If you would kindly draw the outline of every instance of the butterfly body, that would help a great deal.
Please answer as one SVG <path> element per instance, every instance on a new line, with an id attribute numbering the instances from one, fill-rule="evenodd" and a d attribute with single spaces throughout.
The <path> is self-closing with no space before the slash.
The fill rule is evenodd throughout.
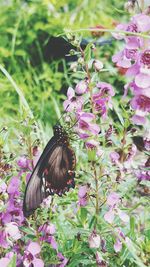
<path id="1" fill-rule="evenodd" d="M 41 156 L 32 173 L 27 185 L 24 198 L 23 209 L 24 215 L 28 216 L 33 213 L 36 208 L 40 205 L 44 198 L 50 195 L 57 194 L 60 196 L 70 189 L 70 188 L 75 186 L 74 179 L 75 173 L 75 169 L 76 161 L 75 154 L 69 143 L 69 138 L 67 134 L 61 125 L 57 125 L 53 127 L 54 131 L 54 136 L 50 140 L 46 146 Z"/>

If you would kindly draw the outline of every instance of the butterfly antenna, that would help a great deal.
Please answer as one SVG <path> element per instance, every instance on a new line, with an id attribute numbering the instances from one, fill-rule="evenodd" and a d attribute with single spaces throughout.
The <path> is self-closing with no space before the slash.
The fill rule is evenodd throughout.
<path id="1" fill-rule="evenodd" d="M 67 106 L 60 117 L 56 122 L 56 124 L 58 124 L 66 112 L 68 107 L 71 105 L 69 103 Z"/>

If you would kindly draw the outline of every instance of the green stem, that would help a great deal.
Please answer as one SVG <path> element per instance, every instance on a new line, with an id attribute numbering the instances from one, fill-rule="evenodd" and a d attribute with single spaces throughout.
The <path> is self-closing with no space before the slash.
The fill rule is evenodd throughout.
<path id="1" fill-rule="evenodd" d="M 95 202 L 95 218 L 96 218 L 95 223 L 95 227 L 96 229 L 97 222 L 99 211 L 99 199 L 98 190 L 99 192 L 98 184 L 98 180 L 97 176 L 96 167 L 94 162 L 92 162 L 92 166 L 94 171 L 95 187 L 95 199 L 96 197 Z"/>
<path id="2" fill-rule="evenodd" d="M 126 35 L 137 36 L 145 38 L 150 39 L 150 35 L 146 34 L 139 33 L 135 32 L 126 31 L 113 29 L 96 29 L 95 27 L 94 31 L 97 32 L 102 32 L 117 33 L 121 33 Z M 87 32 L 93 31 L 93 29 L 87 28 L 80 28 L 82 29 L 72 30 L 67 30 L 64 32 L 56 36 L 58 36 L 58 37 L 66 34 L 67 33 L 75 33 L 82 32 L 86 31 L 84 32 L 89 31 Z"/>
<path id="3" fill-rule="evenodd" d="M 141 10 L 143 13 L 145 6 L 145 0 L 141 0 Z"/>

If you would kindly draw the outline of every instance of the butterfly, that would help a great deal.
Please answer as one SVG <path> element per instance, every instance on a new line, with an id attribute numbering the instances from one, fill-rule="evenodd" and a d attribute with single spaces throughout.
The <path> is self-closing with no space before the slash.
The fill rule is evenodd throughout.
<path id="1" fill-rule="evenodd" d="M 76 159 L 75 154 L 69 143 L 69 137 L 68 135 L 61 125 L 58 124 L 53 127 L 54 134 L 47 144 L 35 167 L 27 184 L 24 196 L 23 205 L 23 212 L 25 217 L 27 217 L 33 213 L 40 205 L 47 196 L 56 194 L 60 196 L 70 189 L 75 187 L 74 176 L 75 178 L 75 173 Z"/>

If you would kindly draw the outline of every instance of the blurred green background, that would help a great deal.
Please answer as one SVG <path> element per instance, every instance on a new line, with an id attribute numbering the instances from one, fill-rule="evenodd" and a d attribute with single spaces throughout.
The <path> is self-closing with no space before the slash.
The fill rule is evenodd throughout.
<path id="1" fill-rule="evenodd" d="M 64 34 L 65 30 L 76 30 L 93 27 L 100 25 L 109 29 L 114 28 L 117 22 L 125 20 L 127 15 L 123 8 L 124 1 L 117 0 L 73 0 L 64 0 L 60 1 L 52 0 L 34 1 L 0 0 L 0 69 L 0 122 L 1 128 L 7 126 L 11 135 L 15 134 L 18 138 L 17 133 L 24 128 L 20 122 L 28 116 L 31 118 L 31 112 L 36 120 L 41 127 L 43 134 L 50 136 L 51 126 L 55 124 L 63 109 L 62 103 L 65 97 L 68 86 L 74 85 L 81 78 L 77 73 L 71 72 L 70 67 L 71 61 L 71 57 L 65 57 L 65 53 L 69 53 L 70 46 Z M 111 45 L 107 44 L 102 46 L 97 46 L 96 57 L 104 62 L 106 68 L 110 68 L 110 82 L 115 85 L 122 82 L 113 68 L 111 61 L 111 57 L 115 50 L 116 42 L 112 41 Z M 102 37 L 91 34 L 91 31 L 80 31 L 80 37 L 88 42 L 89 40 L 96 41 L 100 38 L 104 40 L 112 38 L 110 34 L 104 34 Z M 108 74 L 104 74 L 104 80 L 107 79 Z"/>

